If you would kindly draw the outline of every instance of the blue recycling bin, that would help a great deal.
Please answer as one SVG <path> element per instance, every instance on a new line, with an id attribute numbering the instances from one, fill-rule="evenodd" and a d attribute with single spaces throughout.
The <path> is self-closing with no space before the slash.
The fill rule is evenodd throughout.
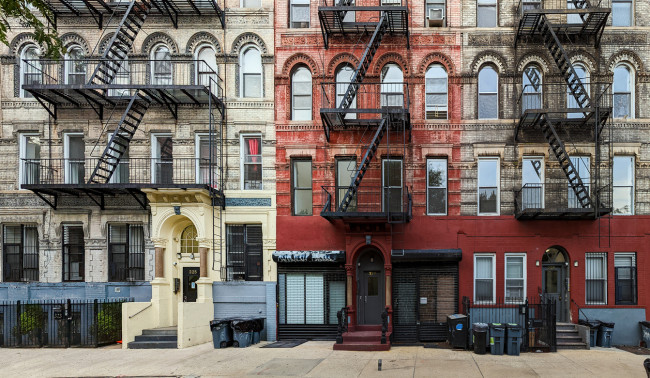
<path id="1" fill-rule="evenodd" d="M 506 323 L 507 337 L 507 345 L 506 350 L 508 355 L 516 356 L 520 355 L 521 344 L 522 344 L 523 331 L 522 327 L 518 324 L 514 323 Z"/>
<path id="2" fill-rule="evenodd" d="M 598 340 L 597 345 L 602 347 L 611 348 L 612 344 L 612 339 L 614 328 L 615 323 L 603 322 L 601 321 L 598 334 Z"/>
<path id="3" fill-rule="evenodd" d="M 506 330 L 505 324 L 499 323 L 489 323 L 490 333 L 490 350 L 492 355 L 503 355 L 505 346 L 504 342 Z"/>

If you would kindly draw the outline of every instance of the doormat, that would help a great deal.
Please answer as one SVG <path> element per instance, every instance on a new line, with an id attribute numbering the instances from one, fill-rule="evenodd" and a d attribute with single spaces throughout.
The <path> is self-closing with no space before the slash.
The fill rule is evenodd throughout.
<path id="1" fill-rule="evenodd" d="M 261 348 L 292 348 L 302 344 L 306 342 L 308 340 L 300 339 L 292 339 L 290 340 L 284 340 L 275 342 L 267 345 L 261 346 Z"/>

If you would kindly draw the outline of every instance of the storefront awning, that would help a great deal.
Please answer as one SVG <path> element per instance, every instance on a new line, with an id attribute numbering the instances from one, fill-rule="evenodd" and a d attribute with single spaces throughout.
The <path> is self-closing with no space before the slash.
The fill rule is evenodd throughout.
<path id="1" fill-rule="evenodd" d="M 321 250 L 319 251 L 275 251 L 272 255 L 273 261 L 280 263 L 345 263 L 346 256 L 344 251 L 327 251 Z"/>
<path id="2" fill-rule="evenodd" d="M 461 249 L 400 249 L 391 251 L 391 259 L 393 263 L 398 262 L 435 261 L 443 262 L 448 261 L 461 261 L 462 257 L 462 253 Z"/>

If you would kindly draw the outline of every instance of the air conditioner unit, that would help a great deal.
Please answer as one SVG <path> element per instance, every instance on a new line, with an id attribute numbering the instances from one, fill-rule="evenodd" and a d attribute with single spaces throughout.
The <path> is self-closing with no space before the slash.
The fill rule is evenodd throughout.
<path id="1" fill-rule="evenodd" d="M 430 10 L 429 8 L 429 13 L 427 18 L 428 22 L 428 26 L 433 27 L 435 26 L 440 27 L 444 25 L 444 21 L 443 10 L 442 8 L 431 8 Z"/>
<path id="2" fill-rule="evenodd" d="M 381 3 L 382 6 L 397 6 L 401 5 L 401 0 L 382 0 Z"/>

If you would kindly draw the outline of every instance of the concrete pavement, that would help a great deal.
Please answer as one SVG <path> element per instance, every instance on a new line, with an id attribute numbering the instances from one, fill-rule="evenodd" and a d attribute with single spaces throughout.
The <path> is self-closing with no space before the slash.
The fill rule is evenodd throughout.
<path id="1" fill-rule="evenodd" d="M 616 349 L 597 348 L 590 350 L 563 350 L 556 353 L 527 353 L 520 356 L 503 356 L 479 355 L 465 351 L 416 347 L 394 347 L 388 352 L 364 352 L 332 351 L 332 342 L 309 342 L 290 349 L 260 348 L 264 343 L 241 349 L 230 348 L 214 350 L 210 343 L 180 350 L 125 350 L 113 348 L 85 349 L 57 349 L 53 348 L 33 349 L 0 349 L 0 377 L 119 376 L 260 376 L 357 377 L 375 376 L 396 377 L 536 377 L 647 377 L 642 363 L 647 356 L 636 355 Z M 378 359 L 382 359 L 382 372 L 377 370 Z"/>

